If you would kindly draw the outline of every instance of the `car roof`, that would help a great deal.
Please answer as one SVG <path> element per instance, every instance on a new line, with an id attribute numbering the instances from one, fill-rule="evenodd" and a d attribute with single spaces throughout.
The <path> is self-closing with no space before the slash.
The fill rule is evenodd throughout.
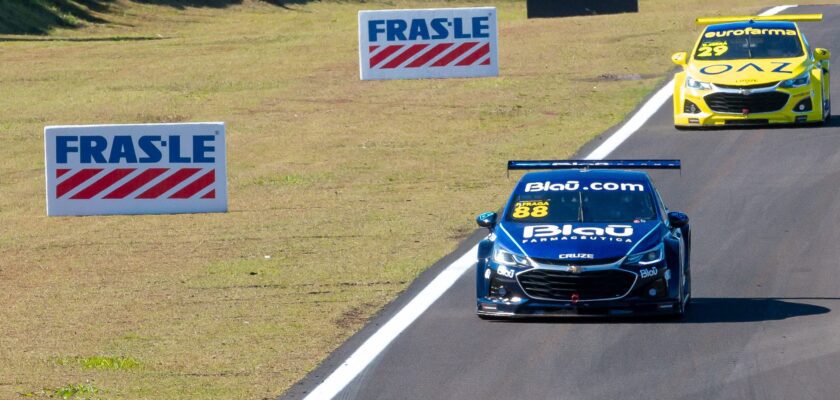
<path id="1" fill-rule="evenodd" d="M 706 31 L 733 30 L 749 28 L 755 28 L 760 29 L 764 28 L 771 29 L 796 29 L 796 25 L 794 22 L 784 21 L 740 21 L 735 22 L 709 25 L 706 29 Z"/>
<path id="2" fill-rule="evenodd" d="M 648 174 L 642 171 L 616 170 L 600 170 L 596 169 L 590 170 L 584 170 L 570 169 L 568 170 L 555 170 L 530 172 L 526 174 L 520 179 L 520 183 L 538 182 L 561 179 L 565 180 L 574 179 L 585 181 L 610 180 L 620 182 L 649 182 Z"/>

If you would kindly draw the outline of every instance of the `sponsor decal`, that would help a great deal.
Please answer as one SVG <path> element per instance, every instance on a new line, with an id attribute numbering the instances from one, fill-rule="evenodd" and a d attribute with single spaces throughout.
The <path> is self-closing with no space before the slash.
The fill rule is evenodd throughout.
<path id="1" fill-rule="evenodd" d="M 562 260 L 571 259 L 594 259 L 594 254 L 586 253 L 567 253 L 563 254 L 559 254 L 558 259 Z"/>
<path id="2" fill-rule="evenodd" d="M 771 29 L 765 28 L 761 29 L 748 27 L 743 29 L 734 29 L 715 31 L 709 31 L 704 34 L 704 38 L 720 38 L 733 36 L 756 35 L 779 36 L 796 36 L 797 34 L 796 30 L 790 29 Z"/>
<path id="3" fill-rule="evenodd" d="M 564 183 L 547 181 L 543 182 L 528 182 L 525 187 L 525 192 L 547 192 L 588 190 L 597 191 L 636 191 L 643 192 L 645 189 L 644 185 L 639 183 L 631 183 L 625 182 L 621 183 L 611 182 L 592 182 L 585 186 L 581 186 L 579 181 L 569 180 Z"/>
<path id="4" fill-rule="evenodd" d="M 699 70 L 702 74 L 709 75 L 718 75 L 733 70 L 734 66 L 730 64 L 715 64 L 713 65 L 705 66 Z M 793 64 L 789 62 L 770 62 L 777 65 L 770 72 L 790 74 L 794 72 L 788 69 L 788 67 Z M 765 72 L 765 70 L 760 66 L 754 63 L 748 63 L 736 69 L 736 72 L 750 71 L 759 72 Z"/>
<path id="5" fill-rule="evenodd" d="M 639 270 L 641 278 L 648 278 L 657 276 L 659 271 L 656 267 L 653 267 L 649 268 L 644 268 Z"/>
<path id="6" fill-rule="evenodd" d="M 534 201 L 522 201 L 518 202 L 514 205 L 514 209 L 511 215 L 514 219 L 537 218 L 543 218 L 549 215 L 549 201 L 545 200 L 538 200 Z"/>
<path id="7" fill-rule="evenodd" d="M 730 71 L 734 66 L 727 64 L 716 64 L 714 65 L 706 66 L 700 69 L 700 73 L 708 75 L 716 75 L 724 73 Z"/>
<path id="8" fill-rule="evenodd" d="M 47 215 L 77 215 L 223 212 L 227 210 L 225 146 L 225 127 L 223 123 L 192 123 L 186 124 L 111 125 L 85 126 L 52 126 L 45 129 Z"/>
<path id="9" fill-rule="evenodd" d="M 604 228 L 596 227 L 574 227 L 573 225 L 567 224 L 561 226 L 545 224 L 547 225 L 529 225 L 524 228 L 522 243 L 538 243 L 569 240 L 594 240 L 616 242 L 632 243 L 631 237 L 634 231 L 632 225 L 608 225 Z"/>
<path id="10" fill-rule="evenodd" d="M 696 57 L 703 57 L 720 56 L 724 54 L 728 51 L 728 43 L 724 41 L 714 41 L 710 42 L 706 42 L 702 43 L 698 49 Z"/>
<path id="11" fill-rule="evenodd" d="M 498 34 L 495 7 L 472 8 L 359 11 L 359 48 L 361 80 L 498 76 Z"/>
<path id="12" fill-rule="evenodd" d="M 506 266 L 500 265 L 497 269 L 497 274 L 508 278 L 513 278 L 515 273 L 513 269 L 507 268 Z"/>

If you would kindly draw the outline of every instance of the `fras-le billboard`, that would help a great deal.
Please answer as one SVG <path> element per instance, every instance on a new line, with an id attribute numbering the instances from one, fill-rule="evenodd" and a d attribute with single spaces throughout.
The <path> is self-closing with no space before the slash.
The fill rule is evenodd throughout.
<path id="1" fill-rule="evenodd" d="M 45 128 L 46 192 L 47 214 L 51 216 L 72 215 L 193 213 L 227 211 L 225 123 L 184 123 L 177 124 L 101 125 L 77 126 L 49 126 Z"/>
<path id="2" fill-rule="evenodd" d="M 498 55 L 498 36 L 496 11 L 494 7 L 473 8 L 363 11 L 359 11 L 359 45 L 361 80 L 436 78 L 475 77 L 499 76 Z"/>

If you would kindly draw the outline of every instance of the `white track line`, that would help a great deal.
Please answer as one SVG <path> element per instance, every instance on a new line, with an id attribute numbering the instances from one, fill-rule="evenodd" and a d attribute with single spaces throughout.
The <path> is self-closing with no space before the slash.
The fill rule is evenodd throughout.
<path id="1" fill-rule="evenodd" d="M 638 112 L 631 117 L 627 122 L 605 141 L 589 154 L 586 158 L 588 160 L 600 160 L 605 158 L 632 135 L 641 128 L 644 124 L 672 95 L 673 91 L 674 80 L 672 79 L 660 89 L 640 108 Z"/>
<path id="2" fill-rule="evenodd" d="M 320 400 L 331 399 L 347 386 L 351 381 L 403 331 L 410 325 L 445 292 L 475 263 L 477 246 L 475 246 L 446 268 L 405 306 L 375 333 L 370 337 L 322 383 L 306 396 L 304 400 Z"/>
<path id="3" fill-rule="evenodd" d="M 797 7 L 797 5 L 783 5 L 781 6 L 777 6 L 769 9 L 764 12 L 760 13 L 759 16 L 768 16 L 777 14 L 787 9 Z"/>
<path id="4" fill-rule="evenodd" d="M 356 351 L 319 385 L 305 397 L 305 400 L 330 400 L 339 393 L 354 379 L 402 332 L 409 326 L 455 283 L 475 263 L 477 247 L 476 245 L 448 266 L 405 306 L 360 346 Z M 651 98 L 618 130 L 585 158 L 589 160 L 598 160 L 606 157 L 638 130 L 671 96 L 674 81 L 672 79 Z M 786 5 L 774 7 L 760 14 L 764 16 L 776 14 L 796 5 Z"/>

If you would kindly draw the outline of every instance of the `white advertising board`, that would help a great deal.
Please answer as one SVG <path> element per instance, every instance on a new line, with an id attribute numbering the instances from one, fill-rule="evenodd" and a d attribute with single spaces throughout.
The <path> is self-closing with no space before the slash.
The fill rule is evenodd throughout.
<path id="1" fill-rule="evenodd" d="M 359 11 L 359 54 L 361 80 L 368 80 L 471 77 L 499 76 L 498 55 L 498 33 L 495 7 L 472 8 L 363 11 Z"/>
<path id="2" fill-rule="evenodd" d="M 225 123 L 212 123 L 62 126 L 49 126 L 45 128 L 46 200 L 48 215 L 157 214 L 219 212 L 227 211 Z"/>

